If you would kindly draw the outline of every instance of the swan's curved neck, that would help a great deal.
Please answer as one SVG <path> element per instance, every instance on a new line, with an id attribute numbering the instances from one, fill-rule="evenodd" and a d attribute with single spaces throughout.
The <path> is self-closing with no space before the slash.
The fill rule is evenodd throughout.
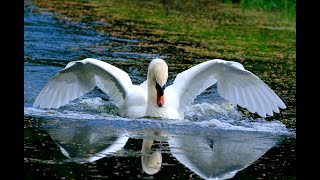
<path id="1" fill-rule="evenodd" d="M 148 92 L 148 104 L 151 104 L 155 106 L 158 104 L 156 104 L 157 96 L 157 92 L 155 87 L 156 85 L 156 80 L 154 75 L 150 72 L 148 72 L 147 82 Z"/>

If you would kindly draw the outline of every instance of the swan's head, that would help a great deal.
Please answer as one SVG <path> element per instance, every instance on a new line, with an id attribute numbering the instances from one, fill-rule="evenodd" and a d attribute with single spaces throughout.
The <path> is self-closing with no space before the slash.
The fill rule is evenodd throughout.
<path id="1" fill-rule="evenodd" d="M 168 67 L 165 61 L 161 59 L 155 59 L 151 61 L 151 62 L 148 69 L 148 77 L 149 77 L 151 81 L 150 81 L 155 89 L 156 89 L 157 95 L 157 104 L 160 108 L 161 107 L 164 105 L 164 91 L 166 87 L 166 83 L 168 78 Z"/>

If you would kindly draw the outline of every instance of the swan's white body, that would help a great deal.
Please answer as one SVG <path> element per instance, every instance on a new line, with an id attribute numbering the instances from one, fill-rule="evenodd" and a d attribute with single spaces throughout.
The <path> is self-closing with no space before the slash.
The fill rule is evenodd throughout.
<path id="1" fill-rule="evenodd" d="M 47 108 L 58 108 L 93 90 L 96 86 L 106 93 L 119 109 L 119 115 L 125 117 L 130 117 L 135 118 L 148 116 L 172 119 L 184 119 L 184 109 L 193 103 L 196 97 L 209 87 L 217 83 L 218 92 L 220 96 L 229 101 L 247 109 L 251 112 L 259 114 L 261 117 L 272 116 L 274 112 L 278 113 L 280 108 L 284 109 L 286 107 L 282 100 L 261 80 L 254 74 L 246 70 L 240 63 L 218 59 L 206 61 L 191 68 L 177 75 L 172 85 L 165 88 L 168 76 L 168 67 L 164 60 L 160 59 L 156 59 L 152 60 L 149 66 L 147 80 L 139 85 L 134 85 L 131 80 L 128 74 L 122 70 L 105 62 L 90 58 L 84 59 L 85 60 L 69 62 L 65 68 L 55 75 L 39 94 L 33 105 L 34 107 Z M 160 106 L 157 99 L 157 95 L 156 83 L 163 91 L 164 102 Z"/>

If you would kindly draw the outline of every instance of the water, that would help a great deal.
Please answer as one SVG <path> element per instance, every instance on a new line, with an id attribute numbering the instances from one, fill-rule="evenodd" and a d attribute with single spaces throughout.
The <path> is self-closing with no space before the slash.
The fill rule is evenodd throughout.
<path id="1" fill-rule="evenodd" d="M 295 178 L 295 131 L 287 128 L 279 120 L 267 121 L 261 118 L 255 119 L 243 116 L 236 106 L 230 104 L 218 96 L 214 87 L 202 94 L 196 99 L 195 104 L 188 109 L 185 120 L 167 120 L 142 118 L 138 119 L 130 119 L 119 117 L 117 113 L 117 109 L 109 100 L 108 96 L 97 89 L 57 110 L 42 110 L 31 107 L 37 95 L 49 80 L 69 62 L 89 57 L 107 61 L 128 72 L 134 83 L 142 83 L 145 79 L 147 66 L 137 66 L 129 65 L 139 62 L 147 64 L 153 58 L 166 58 L 166 56 L 155 54 L 149 54 L 129 51 L 140 41 L 112 37 L 105 34 L 101 34 L 89 28 L 90 23 L 73 23 L 56 18 L 52 13 L 37 11 L 37 7 L 25 2 L 24 17 L 25 30 L 24 37 L 24 100 L 25 128 L 24 146 L 25 178 L 44 178 L 53 177 L 58 179 L 69 178 L 81 179 L 92 178 L 99 179 L 123 177 L 129 179 L 205 179 L 213 178 L 232 179 L 262 178 L 281 179 Z M 174 77 L 170 77 L 170 83 Z"/>

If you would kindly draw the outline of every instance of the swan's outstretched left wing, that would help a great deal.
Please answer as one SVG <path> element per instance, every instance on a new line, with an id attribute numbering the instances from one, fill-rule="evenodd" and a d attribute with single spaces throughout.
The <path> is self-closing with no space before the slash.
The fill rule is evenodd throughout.
<path id="1" fill-rule="evenodd" d="M 266 114 L 271 116 L 273 115 L 273 111 L 278 113 L 280 108 L 284 109 L 286 107 L 282 100 L 260 79 L 252 73 L 244 69 L 244 68 L 240 63 L 236 62 L 215 59 L 197 65 L 177 75 L 172 85 L 167 88 L 169 92 L 175 93 L 178 103 L 177 105 L 181 111 L 193 102 L 195 98 L 205 90 L 217 82 L 218 94 L 229 101 L 247 109 L 253 113 L 257 112 L 262 117 L 266 117 Z"/>
<path id="2" fill-rule="evenodd" d="M 126 95 L 132 85 L 131 79 L 128 74 L 120 69 L 105 62 L 90 58 L 79 61 L 75 61 L 68 63 L 66 67 L 54 76 L 43 89 L 39 94 L 34 102 L 33 107 L 48 108 L 58 108 L 79 97 L 93 90 L 97 86 L 110 97 L 118 107 L 123 105 Z"/>

